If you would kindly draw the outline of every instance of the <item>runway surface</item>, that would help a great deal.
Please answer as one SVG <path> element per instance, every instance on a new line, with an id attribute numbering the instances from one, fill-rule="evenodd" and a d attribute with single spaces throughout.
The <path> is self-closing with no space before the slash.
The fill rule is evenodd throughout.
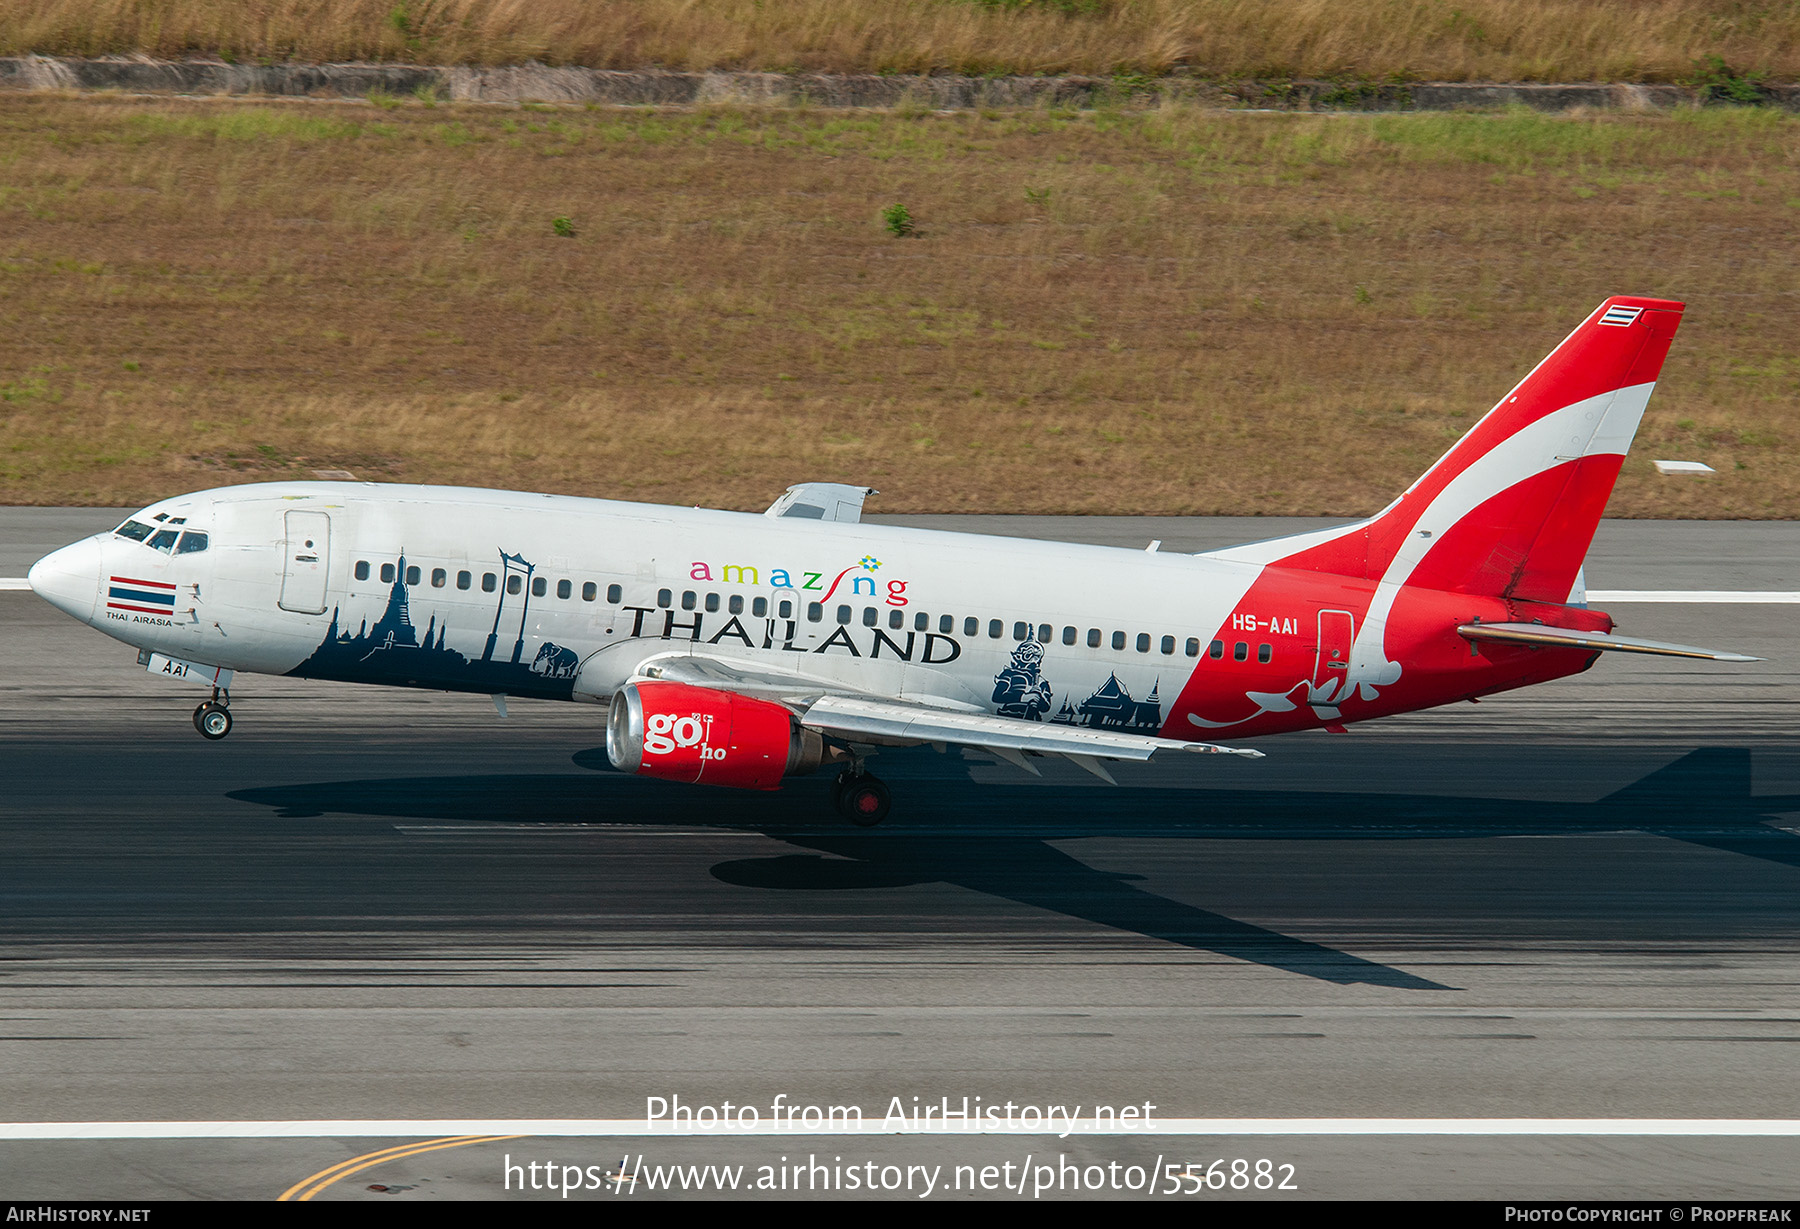
<path id="1" fill-rule="evenodd" d="M 0 798 L 0 1096 L 7 1121 L 636 1118 L 656 1095 L 693 1103 L 857 1105 L 878 1119 L 895 1097 L 1070 1105 L 1155 1104 L 1159 1118 L 1800 1118 L 1800 752 L 1793 606 L 1617 607 L 1622 632 L 1760 654 L 1757 665 L 1616 659 L 1553 686 L 1361 728 L 1261 741 L 1267 760 L 1125 766 L 1116 790 L 1061 764 L 1035 779 L 980 754 L 884 753 L 897 812 L 873 833 L 827 819 L 824 778 L 753 797 L 620 777 L 606 766 L 597 709 L 516 702 L 503 722 L 485 699 L 244 678 L 234 690 L 235 733 L 221 745 L 199 740 L 186 719 L 199 694 L 135 668 L 133 651 L 63 617 L 28 593 L 0 592 L 4 796 Z M 1248 1197 L 1793 1198 L 1800 1139 L 1345 1136 L 515 1140 L 440 1149 L 373 1165 L 319 1189 L 317 1199 L 501 1195 L 507 1158 L 599 1167 L 837 1157 L 854 1164 L 1152 1163 L 1241 1158 L 1293 1165 L 1297 1190 Z M 0 1141 L 0 1198 L 275 1197 L 314 1173 L 402 1138 Z M 1774 524 L 1607 523 L 1589 563 L 1593 587 L 1800 590 L 1800 527 Z M 1190 550 L 1289 530 L 1272 521 L 916 518 L 952 526 Z M 20 575 L 37 552 L 119 519 L 105 510 L 0 510 L 0 574 Z"/>

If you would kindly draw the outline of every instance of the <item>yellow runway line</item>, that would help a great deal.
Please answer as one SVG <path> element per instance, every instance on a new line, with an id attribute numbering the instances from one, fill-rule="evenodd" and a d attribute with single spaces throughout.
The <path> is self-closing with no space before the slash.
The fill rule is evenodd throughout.
<path id="1" fill-rule="evenodd" d="M 297 1201 L 309 1201 L 317 1194 L 342 1178 L 382 1163 L 438 1150 L 525 1137 L 510 1135 L 488 1135 L 445 1138 L 395 1146 L 355 1157 L 320 1171 L 295 1184 L 278 1197 L 278 1201 Z"/>

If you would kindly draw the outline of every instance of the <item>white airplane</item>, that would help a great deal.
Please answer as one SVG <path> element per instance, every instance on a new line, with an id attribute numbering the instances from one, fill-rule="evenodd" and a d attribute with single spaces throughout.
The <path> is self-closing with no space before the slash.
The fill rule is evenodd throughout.
<path id="1" fill-rule="evenodd" d="M 960 744 L 989 751 L 1035 773 L 1033 757 L 1062 756 L 1111 782 L 1105 760 L 1144 760 L 1162 751 L 1261 755 L 1203 740 L 1344 725 L 1564 677 L 1588 669 L 1605 650 L 1749 661 L 1754 658 L 1613 635 L 1611 617 L 1585 607 L 1579 569 L 1683 312 L 1678 302 L 1616 296 L 1600 306 L 1438 462 L 1383 511 L 1355 524 L 1192 556 L 866 525 L 859 518 L 867 488 L 819 483 L 794 486 L 762 515 L 487 490 L 366 483 L 282 482 L 222 488 L 159 501 L 107 532 L 54 552 L 30 569 L 31 588 L 59 608 L 139 650 L 141 665 L 212 687 L 193 720 L 209 740 L 230 733 L 229 689 L 238 671 L 491 694 L 582 701 L 607 705 L 607 753 L 618 769 L 666 779 L 763 790 L 828 763 L 840 766 L 834 805 L 847 820 L 872 825 L 889 812 L 889 791 L 866 767 L 877 747 Z"/>

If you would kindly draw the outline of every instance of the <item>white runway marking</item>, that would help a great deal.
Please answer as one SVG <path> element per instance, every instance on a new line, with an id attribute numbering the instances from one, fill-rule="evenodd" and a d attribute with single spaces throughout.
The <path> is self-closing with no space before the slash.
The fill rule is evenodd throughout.
<path id="1" fill-rule="evenodd" d="M 1800 591 L 1657 590 L 1592 590 L 1587 595 L 1589 603 L 1756 604 L 1800 604 Z M 29 590 L 30 586 L 24 577 L 0 578 L 0 591 Z"/>
<path id="2" fill-rule="evenodd" d="M 1653 590 L 1590 590 L 1586 597 L 1590 604 L 1620 603 L 1723 604 L 1787 604 L 1800 603 L 1800 591 Z"/>
<path id="3" fill-rule="evenodd" d="M 1662 590 L 1590 590 L 1587 596 L 1589 603 L 1681 603 L 1704 604 L 1800 604 L 1800 591 Z M 0 591 L 17 590 L 27 591 L 30 587 L 26 579 L 21 577 L 0 578 Z"/>
<path id="4" fill-rule="evenodd" d="M 1060 1117 L 1054 1125 L 966 1127 L 933 1123 L 929 1129 L 889 1127 L 873 1114 L 860 1124 L 841 1124 L 828 1128 L 770 1121 L 749 1127 L 698 1126 L 639 1120 L 353 1120 L 0 1123 L 0 1140 L 85 1140 L 211 1138 L 228 1139 L 291 1138 L 502 1136 L 584 1137 L 699 1137 L 869 1135 L 934 1137 L 948 1135 L 1033 1136 L 1071 1133 Z M 1800 1119 L 1350 1118 L 1245 1118 L 1217 1119 L 1169 1118 L 1130 1127 L 1107 1121 L 1077 1119 L 1073 1134 L 1116 1136 L 1560 1136 L 1713 1137 L 1800 1137 Z"/>

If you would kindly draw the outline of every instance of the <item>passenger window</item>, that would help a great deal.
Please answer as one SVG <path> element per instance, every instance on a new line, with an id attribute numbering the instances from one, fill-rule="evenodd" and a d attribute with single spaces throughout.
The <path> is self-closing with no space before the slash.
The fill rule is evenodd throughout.
<path id="1" fill-rule="evenodd" d="M 172 529 L 164 529 L 156 532 L 146 545 L 165 553 L 170 553 L 179 535 L 179 531 Z"/>
<path id="2" fill-rule="evenodd" d="M 717 612 L 720 607 L 720 599 L 718 593 L 708 593 L 705 597 L 704 607 L 707 612 Z"/>
<path id="3" fill-rule="evenodd" d="M 873 627 L 877 625 L 879 617 L 879 613 L 877 609 L 873 607 L 866 607 L 863 612 L 862 622 L 866 626 Z"/>
<path id="4" fill-rule="evenodd" d="M 507 592 L 514 595 L 521 594 L 523 587 L 523 581 L 521 577 L 515 574 L 512 574 L 507 577 L 506 588 Z"/>
<path id="5" fill-rule="evenodd" d="M 617 584 L 611 584 L 607 590 L 607 599 L 610 604 L 619 605 L 622 601 L 622 587 Z"/>
<path id="6" fill-rule="evenodd" d="M 792 602 L 784 599 L 779 604 L 777 608 L 778 617 L 782 619 L 791 619 L 794 611 L 794 606 Z"/>
<path id="7" fill-rule="evenodd" d="M 596 600 L 598 595 L 597 585 L 594 581 L 583 582 L 582 593 L 582 600 L 586 602 L 592 602 Z"/>
<path id="8" fill-rule="evenodd" d="M 914 620 L 914 631 L 926 631 L 929 629 L 930 621 L 929 615 L 924 612 L 916 612 Z"/>
<path id="9" fill-rule="evenodd" d="M 420 583 L 421 572 L 419 566 L 408 566 L 405 574 L 406 580 L 406 584 L 410 586 L 416 586 Z"/>
<path id="10" fill-rule="evenodd" d="M 1102 634 L 1099 628 L 1090 628 L 1087 633 L 1086 642 L 1089 648 L 1099 648 L 1102 642 Z"/>
<path id="11" fill-rule="evenodd" d="M 472 573 L 467 570 L 458 570 L 456 582 L 456 587 L 460 590 L 469 590 L 472 585 Z"/>
<path id="12" fill-rule="evenodd" d="M 691 611 L 696 609 L 698 602 L 698 597 L 696 591 L 684 591 L 682 595 L 681 604 L 682 609 Z"/>
<path id="13" fill-rule="evenodd" d="M 1166 655 L 1170 655 L 1174 654 L 1176 646 L 1175 637 L 1166 635 L 1161 638 L 1160 649 L 1162 654 Z"/>
<path id="14" fill-rule="evenodd" d="M 1002 637 L 1004 629 L 1002 621 L 997 619 L 989 621 L 988 628 L 988 636 L 993 639 L 998 639 Z"/>
<path id="15" fill-rule="evenodd" d="M 1062 642 L 1066 645 L 1074 645 L 1077 641 L 1077 629 L 1072 626 L 1064 626 L 1062 633 Z"/>
<path id="16" fill-rule="evenodd" d="M 383 563 L 380 567 L 380 581 L 385 584 L 391 584 L 395 578 L 395 565 L 391 563 Z"/>
<path id="17" fill-rule="evenodd" d="M 370 568 L 367 561 L 359 561 L 355 563 L 354 572 L 354 576 L 356 580 L 365 581 L 370 577 Z"/>
<path id="18" fill-rule="evenodd" d="M 1041 624 L 1037 630 L 1037 640 L 1041 643 L 1049 643 L 1052 637 L 1053 629 L 1051 625 L 1047 624 Z"/>
<path id="19" fill-rule="evenodd" d="M 1111 646 L 1114 651 L 1122 651 L 1126 646 L 1126 633 L 1122 631 L 1113 631 L 1111 639 Z"/>
<path id="20" fill-rule="evenodd" d="M 572 595 L 573 590 L 572 583 L 569 579 L 559 579 L 557 586 L 557 597 L 560 599 L 569 599 Z"/>
<path id="21" fill-rule="evenodd" d="M 729 613 L 734 615 L 741 614 L 744 609 L 744 601 L 741 595 L 731 595 L 728 601 L 728 609 Z"/>
<path id="22" fill-rule="evenodd" d="M 1222 659 L 1224 652 L 1224 642 L 1216 639 L 1211 642 L 1208 650 L 1208 654 L 1211 659 Z"/>
<path id="23" fill-rule="evenodd" d="M 1243 662 L 1247 660 L 1248 652 L 1248 645 L 1244 642 L 1238 642 L 1234 645 L 1233 654 L 1233 659 L 1238 662 Z"/>
<path id="24" fill-rule="evenodd" d="M 491 573 L 484 573 L 482 580 L 482 592 L 495 592 L 497 585 L 497 578 L 495 574 Z"/>
<path id="25" fill-rule="evenodd" d="M 837 622 L 841 625 L 848 625 L 852 619 L 852 608 L 847 605 L 841 605 L 837 608 L 836 615 Z"/>
<path id="26" fill-rule="evenodd" d="M 153 527 L 133 520 L 129 520 L 113 531 L 118 535 L 134 541 L 142 542 L 155 531 Z"/>
<path id="27" fill-rule="evenodd" d="M 533 596 L 543 597 L 547 591 L 547 581 L 543 576 L 533 578 L 531 591 Z"/>
<path id="28" fill-rule="evenodd" d="M 905 619 L 904 612 L 898 609 L 890 610 L 889 619 L 889 623 L 890 629 L 897 630 L 901 629 L 904 625 Z"/>
<path id="29" fill-rule="evenodd" d="M 955 624 L 953 616 L 947 615 L 942 615 L 939 619 L 939 631 L 943 634 L 949 634 L 953 632 Z"/>
<path id="30" fill-rule="evenodd" d="M 821 622 L 823 618 L 823 607 L 821 603 L 814 602 L 808 604 L 806 615 L 808 621 L 816 623 Z"/>
<path id="31" fill-rule="evenodd" d="M 767 617 L 769 605 L 768 598 L 758 596 L 752 600 L 751 607 L 753 617 L 760 618 Z"/>
<path id="32" fill-rule="evenodd" d="M 1013 634 L 1012 638 L 1016 641 L 1022 641 L 1026 639 L 1030 636 L 1030 632 L 1029 625 L 1023 622 L 1015 622 L 1013 626 Z"/>
<path id="33" fill-rule="evenodd" d="M 1193 658 L 1198 657 L 1200 652 L 1200 641 L 1196 638 L 1188 638 L 1186 642 L 1186 656 Z"/>
<path id="34" fill-rule="evenodd" d="M 1268 664 L 1272 659 L 1272 644 L 1264 643 L 1259 645 L 1257 659 L 1260 664 Z"/>
<path id="35" fill-rule="evenodd" d="M 1141 653 L 1145 653 L 1149 651 L 1151 646 L 1151 637 L 1146 633 L 1141 633 L 1137 636 L 1136 643 L 1136 650 Z"/>
<path id="36" fill-rule="evenodd" d="M 977 618 L 973 617 L 966 617 L 964 621 L 963 634 L 968 637 L 975 637 L 979 632 L 979 622 Z"/>
<path id="37" fill-rule="evenodd" d="M 431 583 L 433 588 L 441 588 L 445 587 L 448 577 L 446 569 L 440 568 L 435 568 L 431 575 Z"/>

